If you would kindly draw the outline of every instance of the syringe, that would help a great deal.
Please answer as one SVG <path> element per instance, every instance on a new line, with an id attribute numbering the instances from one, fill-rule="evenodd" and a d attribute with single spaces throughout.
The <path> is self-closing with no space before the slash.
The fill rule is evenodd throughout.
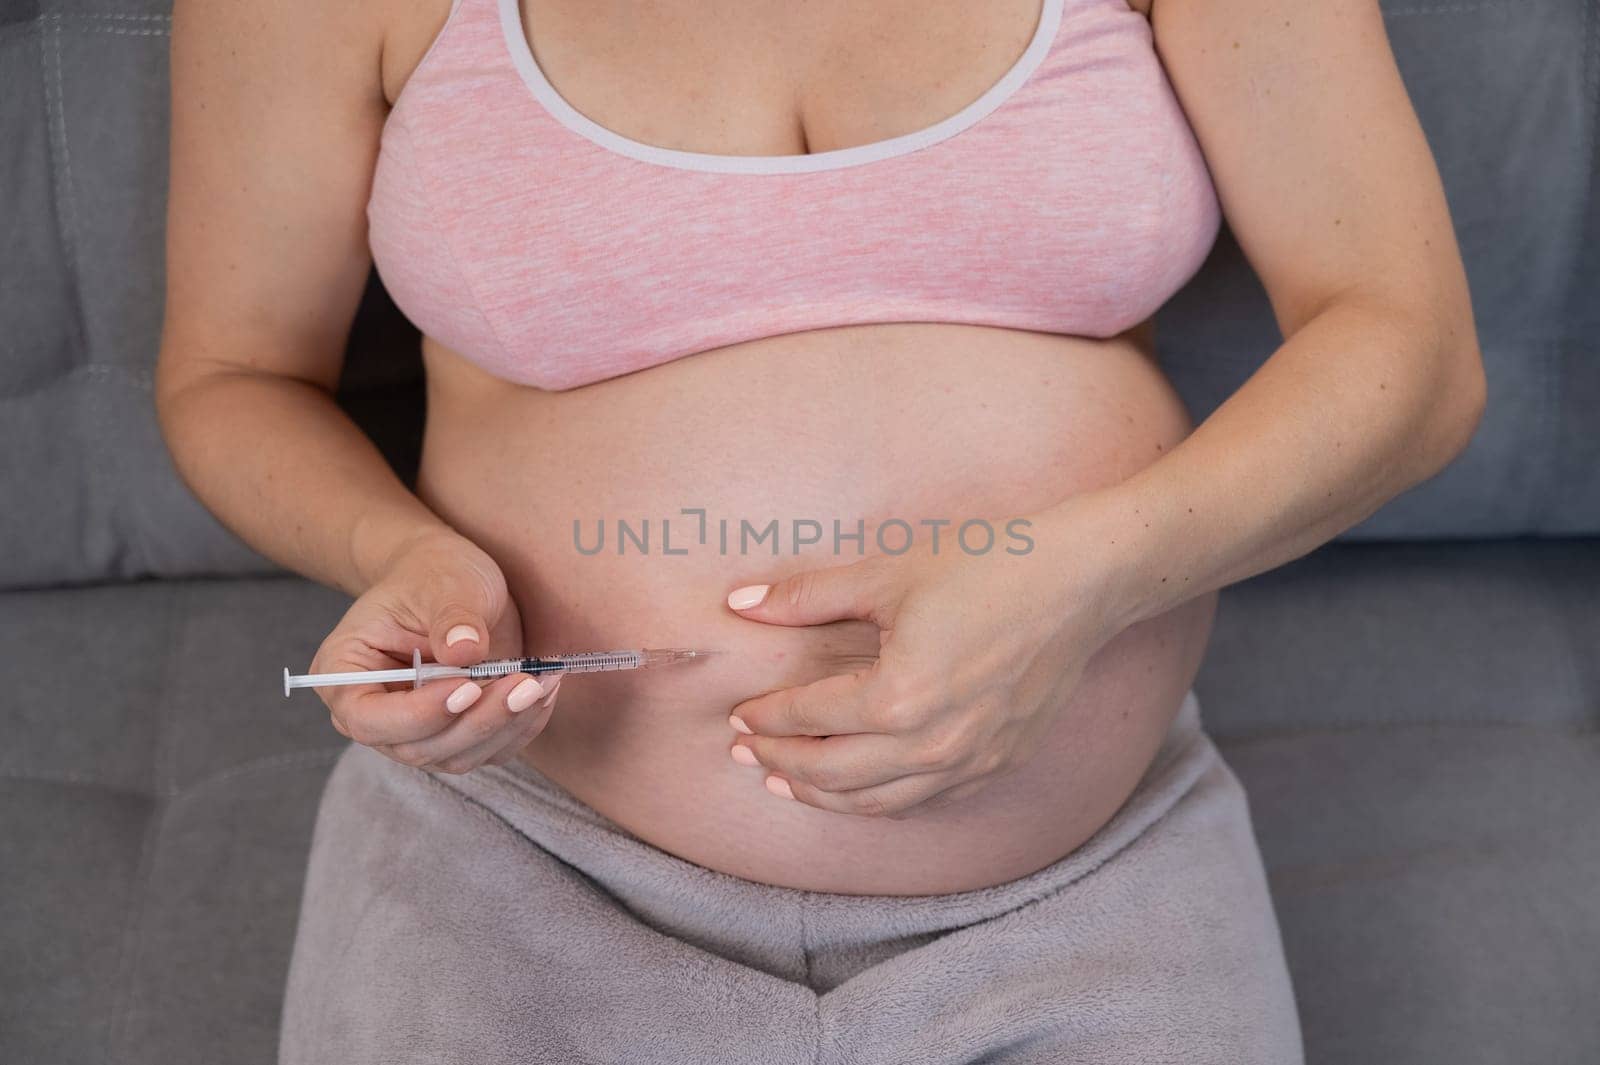
<path id="1" fill-rule="evenodd" d="M 435 662 L 422 663 L 420 650 L 413 650 L 413 668 L 335 673 L 291 675 L 287 667 L 283 670 L 285 698 L 296 688 L 301 688 L 410 681 L 414 689 L 433 679 L 455 677 L 474 679 L 489 679 L 521 672 L 536 676 L 554 673 L 583 673 L 651 668 L 701 658 L 717 653 L 712 651 L 677 649 L 640 649 L 588 652 L 484 661 L 468 666 L 451 666 Z"/>

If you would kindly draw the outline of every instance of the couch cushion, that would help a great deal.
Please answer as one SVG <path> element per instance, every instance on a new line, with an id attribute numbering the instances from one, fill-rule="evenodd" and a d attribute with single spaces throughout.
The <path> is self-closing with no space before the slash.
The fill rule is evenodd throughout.
<path id="1" fill-rule="evenodd" d="M 1591 731 L 1600 729 L 1600 539 L 1337 544 L 1223 590 L 1208 651 L 1195 684 L 1212 736 L 1242 739 L 1301 731 L 1426 724 L 1545 726 Z"/>
<path id="2" fill-rule="evenodd" d="M 1224 755 L 1244 782 L 1268 871 L 1312 1065 L 1503 1065 L 1510 1062 L 1592 1062 L 1600 1040 L 1600 850 L 1600 734 L 1555 726 L 1455 725 L 1313 730 L 1222 744 Z"/>
<path id="3" fill-rule="evenodd" d="M 273 1062 L 277 1018 L 311 826 L 323 778 L 343 743 L 314 693 L 282 696 L 281 668 L 302 671 L 349 602 L 343 596 L 300 579 L 152 581 L 112 586 L 0 593 L 0 720 L 8 738 L 0 747 L 0 991 L 0 1062 Z"/>

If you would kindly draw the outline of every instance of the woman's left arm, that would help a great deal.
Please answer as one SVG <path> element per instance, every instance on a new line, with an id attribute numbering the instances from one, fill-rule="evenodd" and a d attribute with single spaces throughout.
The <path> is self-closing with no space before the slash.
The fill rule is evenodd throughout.
<path id="1" fill-rule="evenodd" d="M 1231 231 L 1265 287 L 1286 343 L 1179 446 L 1129 479 L 1094 495 L 1122 569 L 1114 604 L 1124 625 L 1162 613 L 1193 595 L 1225 586 L 1303 555 L 1370 515 L 1395 496 L 1434 475 L 1463 450 L 1479 422 L 1487 394 L 1467 283 L 1438 172 L 1390 51 L 1377 0 L 1155 0 L 1152 15 L 1158 50 L 1208 161 Z M 1083 507 L 1075 498 L 1058 508 L 1060 518 Z"/>
<path id="2" fill-rule="evenodd" d="M 1466 280 L 1438 172 L 1390 52 L 1377 0 L 1155 0 L 1152 14 L 1159 53 L 1201 145 L 1232 232 L 1265 287 L 1286 342 L 1186 439 L 1132 477 L 1028 516 L 1033 549 L 1023 557 L 875 556 L 850 565 L 798 573 L 768 588 L 735 590 L 729 606 L 751 620 L 794 626 L 865 617 L 886 632 L 880 658 L 871 669 L 761 696 L 737 706 L 731 724 L 770 775 L 769 788 L 827 810 L 889 817 L 949 803 L 1028 758 L 1095 653 L 1122 630 L 1195 597 L 1301 557 L 1441 469 L 1466 446 L 1482 415 L 1485 384 Z"/>

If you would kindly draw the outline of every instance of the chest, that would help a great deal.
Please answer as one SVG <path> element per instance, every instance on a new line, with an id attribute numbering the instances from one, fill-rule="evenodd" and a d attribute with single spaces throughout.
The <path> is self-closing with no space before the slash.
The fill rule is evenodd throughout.
<path id="1" fill-rule="evenodd" d="M 726 26 L 669 5 L 587 6 L 561 0 L 455 0 L 452 16 L 396 102 L 385 130 L 367 212 L 373 257 L 392 296 L 419 328 L 504 379 L 563 390 L 759 337 L 874 321 L 956 322 L 1088 337 L 1112 337 L 1141 322 L 1188 277 L 1209 248 L 1220 218 L 1203 159 L 1153 50 L 1149 23 L 1122 0 L 996 0 L 994 6 L 886 1 L 869 16 L 755 15 L 727 7 Z"/>
<path id="2" fill-rule="evenodd" d="M 832 0 L 801 4 L 728 0 L 668 0 L 595 3 L 588 0 L 520 0 L 521 29 L 534 58 L 555 90 L 580 113 L 630 139 L 673 149 L 722 154 L 787 154 L 816 153 L 890 138 L 930 126 L 974 101 L 1016 63 L 1034 36 L 1042 14 L 1042 0 L 879 0 L 871 4 Z"/>

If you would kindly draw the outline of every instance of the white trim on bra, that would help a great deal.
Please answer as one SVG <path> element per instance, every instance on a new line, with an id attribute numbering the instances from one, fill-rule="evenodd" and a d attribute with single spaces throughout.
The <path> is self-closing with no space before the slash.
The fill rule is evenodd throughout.
<path id="1" fill-rule="evenodd" d="M 501 25 L 510 57 L 521 78 L 544 109 L 565 127 L 608 151 L 644 162 L 682 169 L 710 172 L 757 174 L 796 173 L 837 169 L 895 157 L 940 142 L 972 126 L 999 107 L 1025 83 L 1050 50 L 1060 21 L 1064 0 L 1042 0 L 1041 13 L 1028 47 L 1008 71 L 978 98 L 954 114 L 921 130 L 866 144 L 808 154 L 762 155 L 729 155 L 670 149 L 633 140 L 602 126 L 575 109 L 556 91 L 536 62 L 523 27 L 519 0 L 497 0 Z"/>

